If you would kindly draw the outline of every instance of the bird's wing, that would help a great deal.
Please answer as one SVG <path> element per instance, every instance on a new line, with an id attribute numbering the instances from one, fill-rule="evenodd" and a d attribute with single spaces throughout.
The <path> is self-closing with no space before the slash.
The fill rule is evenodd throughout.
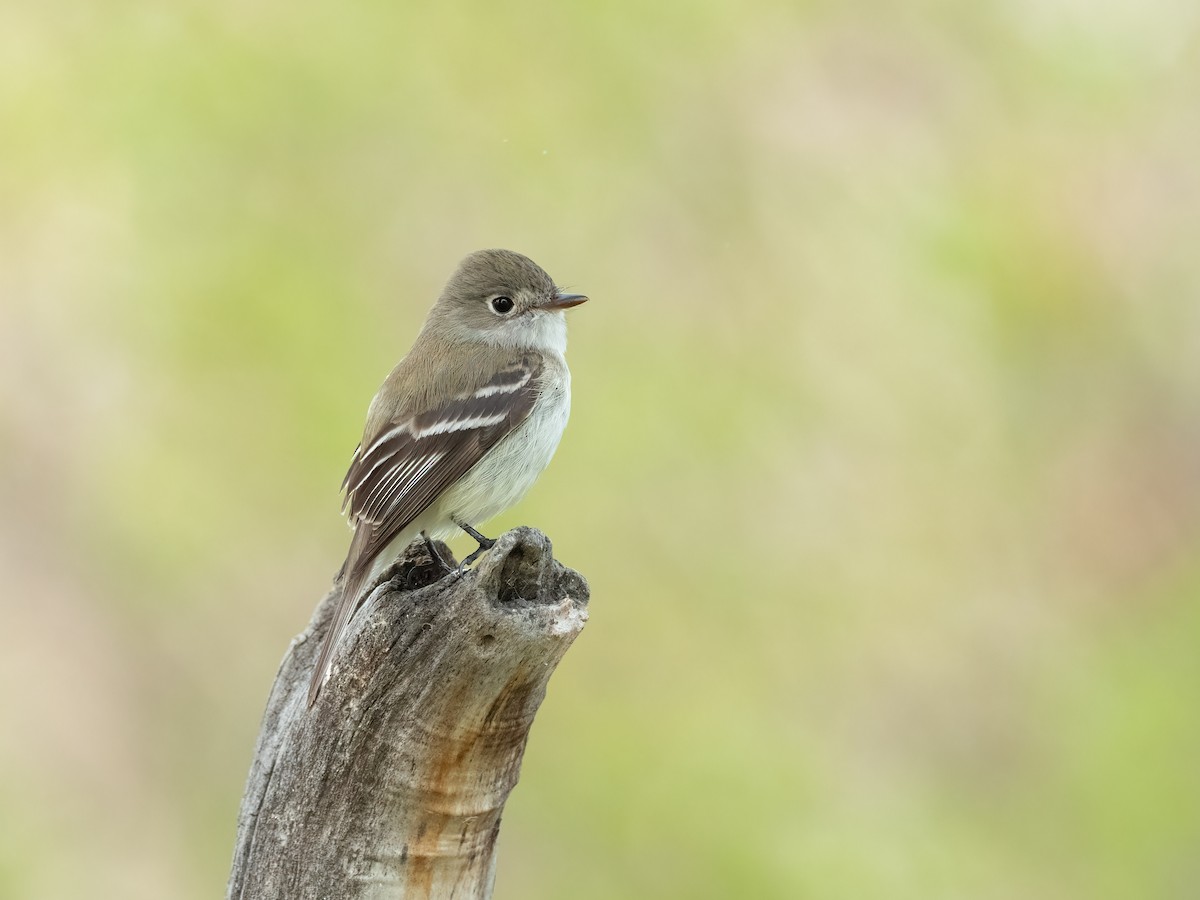
<path id="1" fill-rule="evenodd" d="M 362 600 L 359 595 L 375 557 L 456 481 L 480 461 L 486 453 L 528 417 L 536 399 L 542 364 L 536 356 L 524 356 L 497 372 L 484 383 L 432 409 L 390 421 L 357 449 L 343 483 L 344 499 L 343 507 L 356 531 L 343 571 L 342 594 L 317 660 L 310 685 L 309 702 L 314 702 L 331 663 L 333 649 Z"/>
<path id="2" fill-rule="evenodd" d="M 360 552 L 363 559 L 370 560 L 426 509 L 439 495 L 471 469 L 494 446 L 529 416 L 535 401 L 541 365 L 537 357 L 521 357 L 475 389 L 459 395 L 436 408 L 390 422 L 356 452 L 343 483 L 344 509 L 357 530 L 369 529 L 370 537 Z"/>

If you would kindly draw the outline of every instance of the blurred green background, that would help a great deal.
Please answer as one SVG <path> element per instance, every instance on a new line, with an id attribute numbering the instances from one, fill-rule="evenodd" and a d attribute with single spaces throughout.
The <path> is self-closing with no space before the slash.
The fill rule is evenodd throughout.
<path id="1" fill-rule="evenodd" d="M 571 315 L 575 413 L 556 460 L 527 501 L 488 529 L 537 524 L 593 586 L 592 620 L 551 683 L 502 832 L 496 898 L 1197 898 L 1200 884 L 1200 5 L 1076 0 L 546 4 L 59 0 L 0 7 L 0 666 L 0 896 L 206 899 L 222 894 L 257 723 L 279 659 L 325 590 L 349 542 L 336 494 L 370 399 L 460 256 L 485 245 L 520 249 L 594 301 Z"/>

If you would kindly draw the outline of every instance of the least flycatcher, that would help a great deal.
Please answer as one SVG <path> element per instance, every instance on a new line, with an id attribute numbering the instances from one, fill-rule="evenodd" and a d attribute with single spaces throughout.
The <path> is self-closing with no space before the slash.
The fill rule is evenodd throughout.
<path id="1" fill-rule="evenodd" d="M 467 565 L 492 544 L 473 528 L 518 502 L 549 463 L 564 431 L 570 408 L 570 374 L 565 361 L 566 327 L 563 311 L 586 301 L 586 296 L 560 292 L 546 272 L 527 257 L 504 249 L 478 251 L 462 261 L 432 308 L 411 350 L 390 373 L 369 406 L 364 432 L 343 483 L 344 507 L 354 534 L 341 574 L 341 593 L 311 678 L 308 703 L 313 704 L 329 672 L 334 652 L 353 615 L 362 606 L 374 582 L 415 538 L 445 538 L 461 528 L 481 544 L 463 564 Z"/>

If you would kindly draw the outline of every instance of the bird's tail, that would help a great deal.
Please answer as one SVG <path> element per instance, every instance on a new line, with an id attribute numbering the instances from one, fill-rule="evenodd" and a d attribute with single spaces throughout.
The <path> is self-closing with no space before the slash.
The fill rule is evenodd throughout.
<path id="1" fill-rule="evenodd" d="M 329 673 L 334 651 L 354 614 L 366 598 L 359 596 L 372 569 L 372 559 L 363 557 L 362 550 L 366 542 L 365 529 L 360 528 L 356 533 L 341 572 L 341 587 L 334 614 L 324 638 L 313 669 L 308 692 L 308 706 L 312 708 Z"/>

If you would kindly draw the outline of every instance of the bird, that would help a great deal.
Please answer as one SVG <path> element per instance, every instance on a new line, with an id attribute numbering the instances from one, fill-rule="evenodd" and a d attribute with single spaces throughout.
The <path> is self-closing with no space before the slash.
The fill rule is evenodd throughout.
<path id="1" fill-rule="evenodd" d="M 312 707 L 328 677 L 338 644 L 378 578 L 415 539 L 443 539 L 462 529 L 480 545 L 460 566 L 461 572 L 494 544 L 475 527 L 519 502 L 551 461 L 569 420 L 571 375 L 565 360 L 567 333 L 564 312 L 587 301 L 587 295 L 562 292 L 540 266 L 519 252 L 485 248 L 463 258 L 431 308 L 411 348 L 389 374 L 369 405 L 363 434 L 342 484 L 343 506 L 354 535 L 340 573 L 341 591 L 311 676 L 307 703 Z"/>

